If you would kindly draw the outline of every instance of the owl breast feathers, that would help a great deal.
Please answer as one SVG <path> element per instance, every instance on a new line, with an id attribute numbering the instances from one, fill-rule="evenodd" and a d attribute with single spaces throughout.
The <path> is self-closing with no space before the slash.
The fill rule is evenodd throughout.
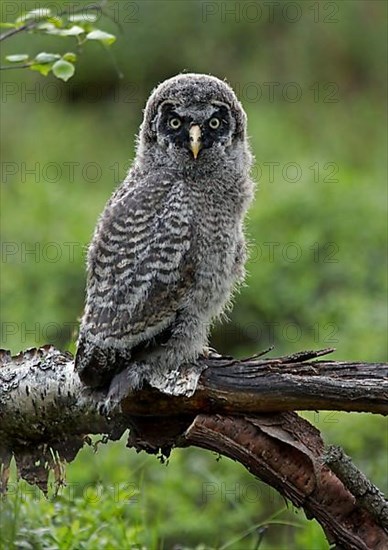
<path id="1" fill-rule="evenodd" d="M 182 74 L 165 81 L 153 91 L 147 103 L 139 136 L 135 161 L 125 180 L 109 200 L 99 220 L 89 250 L 86 306 L 81 324 L 76 360 L 76 369 L 84 383 L 92 387 L 108 387 L 113 377 L 121 371 L 120 384 L 135 389 L 146 382 L 167 393 L 190 393 L 182 376 L 183 366 L 190 364 L 194 370 L 197 358 L 206 348 L 210 325 L 225 309 L 236 286 L 244 278 L 245 244 L 243 230 L 243 219 L 253 195 L 253 186 L 249 174 L 252 159 L 246 138 L 246 116 L 232 89 L 224 82 L 214 77 L 194 74 Z"/>

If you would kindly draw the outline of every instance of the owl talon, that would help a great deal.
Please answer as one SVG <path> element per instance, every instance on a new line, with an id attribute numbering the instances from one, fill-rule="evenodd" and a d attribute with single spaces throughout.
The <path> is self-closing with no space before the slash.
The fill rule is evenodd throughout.
<path id="1" fill-rule="evenodd" d="M 216 349 L 211 347 L 207 347 L 203 350 L 202 354 L 205 359 L 219 359 L 223 357 L 222 355 L 218 353 Z"/>

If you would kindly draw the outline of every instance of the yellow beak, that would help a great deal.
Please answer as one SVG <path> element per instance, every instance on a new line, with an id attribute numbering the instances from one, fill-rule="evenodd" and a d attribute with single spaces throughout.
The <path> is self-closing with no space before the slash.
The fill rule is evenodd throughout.
<path id="1" fill-rule="evenodd" d="M 189 131 L 190 144 L 190 148 L 193 154 L 194 158 L 195 159 L 196 159 L 201 148 L 202 147 L 201 132 L 199 125 L 192 125 Z"/>

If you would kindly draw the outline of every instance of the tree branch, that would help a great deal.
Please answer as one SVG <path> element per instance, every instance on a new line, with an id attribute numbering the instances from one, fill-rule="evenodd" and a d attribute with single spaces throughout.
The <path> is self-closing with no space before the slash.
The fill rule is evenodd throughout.
<path id="1" fill-rule="evenodd" d="M 41 17 L 38 15 L 23 25 L 6 31 L 0 35 L 0 42 L 10 38 L 13 36 L 22 32 L 34 30 L 41 22 L 48 18 L 47 16 Z M 64 10 L 58 13 L 58 17 L 67 16 L 84 12 L 86 10 L 94 10 L 102 12 L 102 8 L 107 4 L 107 0 L 100 0 L 94 4 L 90 4 L 85 6 L 83 5 L 77 8 L 75 6 L 69 9 Z"/>
<path id="2" fill-rule="evenodd" d="M 353 463 L 350 457 L 346 455 L 340 447 L 334 446 L 330 446 L 323 457 L 325 462 L 355 497 L 360 504 L 376 519 L 388 530 L 388 502 L 378 488 L 369 481 L 366 477 Z"/>
<path id="3" fill-rule="evenodd" d="M 363 411 L 388 414 L 388 365 L 311 360 L 332 351 L 308 352 L 274 359 L 252 358 L 242 361 L 216 356 L 200 359 L 209 366 L 202 374 L 196 391 L 192 397 L 174 397 L 162 394 L 150 387 L 131 393 L 114 406 L 106 407 L 106 392 L 93 392 L 83 386 L 73 368 L 73 357 L 48 346 L 22 353 L 13 358 L 7 351 L 0 354 L 0 453 L 2 487 L 6 488 L 10 459 L 14 455 L 20 475 L 45 490 L 47 482 L 47 465 L 53 469 L 59 481 L 62 475 L 61 460 L 72 461 L 84 443 L 86 433 L 105 433 L 112 439 L 118 439 L 129 426 L 130 430 L 128 445 L 140 450 L 168 455 L 173 447 L 194 445 L 219 452 L 241 462 L 250 471 L 274 487 L 297 506 L 302 506 L 309 517 L 315 517 L 322 526 L 329 540 L 349 549 L 388 548 L 388 540 L 385 513 L 372 515 L 356 497 L 324 463 L 324 447 L 318 431 L 291 411 L 297 409 Z"/>
<path id="4" fill-rule="evenodd" d="M 25 31 L 31 30 L 35 27 L 37 26 L 38 22 L 41 22 L 41 20 L 33 20 L 28 23 L 27 23 L 16 28 L 10 29 L 11 30 L 5 32 L 0 35 L 0 42 L 5 40 L 15 35 Z"/>
<path id="5" fill-rule="evenodd" d="M 28 63 L 26 64 L 13 65 L 5 66 L 0 66 L 0 71 L 3 70 L 22 69 L 29 68 L 34 63 Z"/>
<path id="6" fill-rule="evenodd" d="M 185 443 L 216 451 L 242 463 L 253 474 L 275 488 L 297 506 L 303 508 L 308 518 L 314 517 L 321 525 L 330 543 L 338 543 L 344 548 L 353 550 L 382 550 L 387 548 L 388 536 L 367 511 L 357 505 L 355 498 L 344 486 L 331 470 L 322 464 L 324 445 L 318 431 L 305 420 L 292 413 L 282 413 L 277 415 L 241 418 L 199 415 L 185 434 Z"/>

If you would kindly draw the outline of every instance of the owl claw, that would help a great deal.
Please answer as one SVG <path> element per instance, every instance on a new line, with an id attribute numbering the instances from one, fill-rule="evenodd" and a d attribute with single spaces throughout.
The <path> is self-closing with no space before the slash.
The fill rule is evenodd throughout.
<path id="1" fill-rule="evenodd" d="M 209 347 L 205 347 L 202 353 L 202 354 L 205 359 L 219 359 L 223 357 L 221 354 L 219 354 L 215 348 Z"/>

